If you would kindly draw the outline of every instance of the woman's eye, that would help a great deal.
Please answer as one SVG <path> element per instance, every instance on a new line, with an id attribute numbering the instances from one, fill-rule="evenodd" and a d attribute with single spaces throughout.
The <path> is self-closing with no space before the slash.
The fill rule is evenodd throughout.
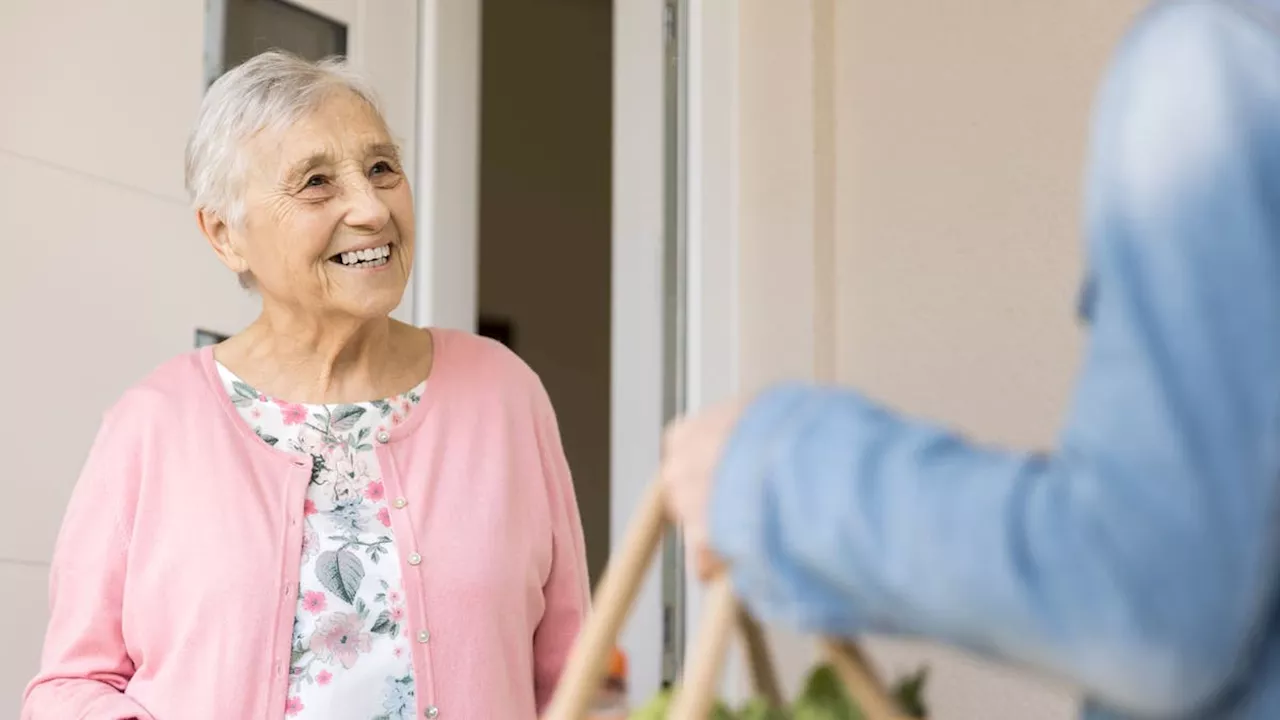
<path id="1" fill-rule="evenodd" d="M 326 182 L 326 178 L 321 175 L 315 175 L 308 178 L 305 184 L 305 187 L 310 188 L 323 186 Z"/>
<path id="2" fill-rule="evenodd" d="M 370 173 L 376 175 L 390 173 L 394 172 L 394 168 L 387 161 L 379 161 L 371 168 Z"/>

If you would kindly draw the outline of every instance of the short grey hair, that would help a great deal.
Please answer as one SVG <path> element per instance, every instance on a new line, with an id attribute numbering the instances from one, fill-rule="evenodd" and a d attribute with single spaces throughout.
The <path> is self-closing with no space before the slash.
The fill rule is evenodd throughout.
<path id="1" fill-rule="evenodd" d="M 194 208 L 215 213 L 230 225 L 237 226 L 243 221 L 243 182 L 247 165 L 246 148 L 248 141 L 261 131 L 286 127 L 311 113 L 335 90 L 349 91 L 361 98 L 381 116 L 376 96 L 369 84 L 341 58 L 312 62 L 283 51 L 273 50 L 258 55 L 222 75 L 208 88 L 185 151 L 185 183 Z"/>

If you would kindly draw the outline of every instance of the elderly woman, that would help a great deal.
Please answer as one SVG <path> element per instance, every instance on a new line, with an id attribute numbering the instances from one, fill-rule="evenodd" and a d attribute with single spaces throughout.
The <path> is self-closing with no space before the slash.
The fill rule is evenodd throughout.
<path id="1" fill-rule="evenodd" d="M 416 329 L 388 318 L 407 286 L 414 250 L 413 200 L 396 145 L 366 86 L 339 62 L 313 63 L 269 52 L 224 75 L 209 91 L 187 150 L 187 179 L 201 229 L 222 262 L 261 296 L 262 314 L 248 329 L 218 346 L 170 361 L 129 392 L 107 413 L 71 501 L 52 564 L 51 615 L 41 671 L 27 690 L 22 717 L 32 720 L 319 718 L 341 720 L 437 717 L 482 720 L 534 718 L 550 695 L 589 604 L 580 519 L 552 408 L 535 374 L 500 345 L 464 333 Z"/>

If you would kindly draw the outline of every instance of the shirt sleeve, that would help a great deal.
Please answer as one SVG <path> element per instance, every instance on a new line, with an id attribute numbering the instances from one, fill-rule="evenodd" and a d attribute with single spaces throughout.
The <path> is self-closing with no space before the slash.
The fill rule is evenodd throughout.
<path id="1" fill-rule="evenodd" d="M 545 610 L 534 636 L 535 690 L 538 713 L 544 711 L 553 695 L 572 647 L 589 611 L 590 592 L 583 531 L 572 479 L 563 449 L 556 419 L 549 399 L 539 383 L 535 411 L 538 441 L 551 516 L 553 553 L 551 570 L 544 587 Z"/>
<path id="2" fill-rule="evenodd" d="M 72 495 L 55 548 L 50 571 L 50 618 L 44 645 L 41 668 L 26 690 L 21 716 L 25 720 L 152 720 L 152 716 L 125 692 L 135 669 L 125 645 L 121 627 L 122 600 L 134 502 L 130 495 L 141 469 L 139 450 L 142 443 L 137 428 L 114 413 L 105 418 Z"/>
<path id="3" fill-rule="evenodd" d="M 932 637 L 1035 667 L 1079 684 L 1103 705 L 1136 714 L 1177 717 L 1213 703 L 1249 669 L 1264 620 L 1275 606 L 1280 468 L 1280 131 L 1280 56 L 1276 34 L 1222 2 L 1168 2 L 1144 16 L 1123 44 L 1099 98 L 1093 136 L 1088 221 L 1091 267 L 1086 306 L 1093 325 L 1081 375 L 1056 451 L 1039 455 L 978 446 L 940 427 L 899 416 L 852 391 L 793 385 L 768 390 L 747 409 L 719 467 L 710 510 L 712 545 L 730 561 L 737 591 L 759 616 L 807 631 L 843 634 L 882 632 Z"/>

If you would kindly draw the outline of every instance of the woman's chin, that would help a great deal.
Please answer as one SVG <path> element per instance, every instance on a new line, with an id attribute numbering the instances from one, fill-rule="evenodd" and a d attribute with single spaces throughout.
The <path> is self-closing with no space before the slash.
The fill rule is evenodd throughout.
<path id="1" fill-rule="evenodd" d="M 357 288 L 344 288 L 340 294 L 330 299 L 329 307 L 339 313 L 360 319 L 369 320 L 386 318 L 400 305 L 404 294 L 404 284 L 402 283 L 397 287 L 368 288 L 366 292 L 359 292 Z"/>

